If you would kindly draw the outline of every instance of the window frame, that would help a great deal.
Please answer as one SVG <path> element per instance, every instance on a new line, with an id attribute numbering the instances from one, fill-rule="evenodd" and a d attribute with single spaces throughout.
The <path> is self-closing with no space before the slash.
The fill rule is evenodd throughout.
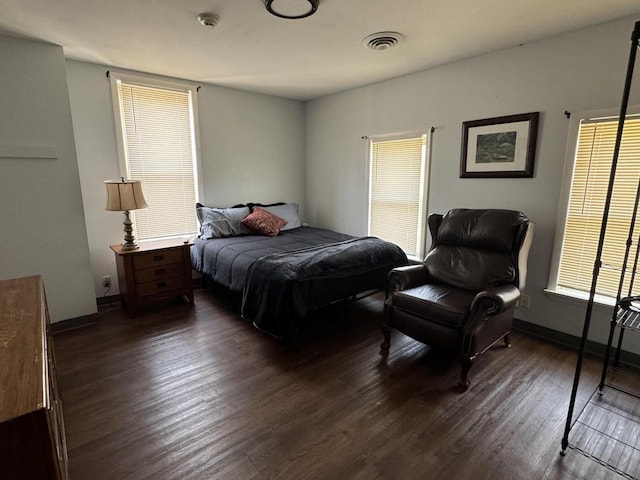
<path id="1" fill-rule="evenodd" d="M 198 85 L 186 81 L 170 80 L 158 78 L 154 76 L 125 72 L 111 69 L 108 73 L 111 89 L 111 94 L 113 109 L 118 161 L 118 167 L 121 177 L 130 178 L 124 139 L 124 118 L 119 98 L 118 87 L 119 82 L 155 88 L 185 92 L 190 93 L 190 107 L 192 119 L 192 143 L 192 153 L 194 160 L 194 170 L 195 200 L 199 203 L 203 193 L 203 177 L 201 155 L 198 104 Z M 190 237 L 199 232 L 195 231 L 181 234 L 162 237 L 139 238 L 136 231 L 136 236 L 139 242 L 151 241 L 166 238 Z M 196 216 L 194 203 L 192 215 Z M 134 217 L 135 225 L 135 211 L 131 211 Z"/>
<path id="2" fill-rule="evenodd" d="M 568 213 L 578 143 L 581 123 L 583 120 L 618 119 L 620 111 L 614 107 L 602 109 L 588 110 L 572 113 L 569 123 L 567 142 L 557 214 L 551 259 L 546 293 L 559 298 L 574 301 L 587 302 L 590 293 L 581 290 L 558 286 L 558 279 Z M 593 299 L 598 304 L 612 307 L 615 303 L 615 297 L 596 293 Z M 628 106 L 627 117 L 640 115 L 640 105 Z"/>
<path id="3" fill-rule="evenodd" d="M 379 142 L 399 140 L 405 140 L 424 137 L 425 141 L 422 151 L 422 162 L 420 180 L 420 199 L 417 232 L 418 236 L 416 245 L 418 250 L 416 255 L 406 255 L 410 260 L 417 261 L 422 261 L 427 251 L 427 237 L 426 232 L 427 220 L 426 216 L 428 209 L 428 197 L 430 173 L 430 157 L 432 142 L 432 129 L 425 129 L 394 133 L 373 135 L 367 138 L 366 146 L 367 150 L 366 161 L 367 161 L 366 176 L 366 181 L 367 189 L 366 193 L 367 217 L 367 235 L 371 235 L 371 207 L 373 144 L 375 142 Z"/>

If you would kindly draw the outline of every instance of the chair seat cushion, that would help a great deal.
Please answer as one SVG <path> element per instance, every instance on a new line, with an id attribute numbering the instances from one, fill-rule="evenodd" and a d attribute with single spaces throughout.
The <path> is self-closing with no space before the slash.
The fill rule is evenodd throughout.
<path id="1" fill-rule="evenodd" d="M 397 308 L 408 311 L 413 315 L 424 318 L 430 321 L 456 328 L 461 327 L 466 321 L 471 304 L 475 296 L 473 292 L 448 285 L 423 285 L 417 287 L 393 293 L 390 303 Z"/>

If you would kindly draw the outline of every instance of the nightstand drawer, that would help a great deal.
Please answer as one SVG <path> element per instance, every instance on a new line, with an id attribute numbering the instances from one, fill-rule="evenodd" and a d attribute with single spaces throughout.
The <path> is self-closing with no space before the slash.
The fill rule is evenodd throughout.
<path id="1" fill-rule="evenodd" d="M 166 249 L 142 254 L 138 254 L 133 257 L 133 265 L 135 270 L 153 267 L 159 265 L 165 265 L 173 263 L 183 263 L 183 254 L 182 250 L 175 248 L 171 249 Z"/>
<path id="2" fill-rule="evenodd" d="M 180 289 L 184 283 L 184 277 L 172 277 L 170 278 L 162 279 L 136 284 L 136 297 L 143 297 Z"/>
<path id="3" fill-rule="evenodd" d="M 158 265 L 154 267 L 136 270 L 135 275 L 135 279 L 136 283 L 141 283 L 178 276 L 184 276 L 184 267 L 183 263 L 173 263 L 166 265 Z"/>

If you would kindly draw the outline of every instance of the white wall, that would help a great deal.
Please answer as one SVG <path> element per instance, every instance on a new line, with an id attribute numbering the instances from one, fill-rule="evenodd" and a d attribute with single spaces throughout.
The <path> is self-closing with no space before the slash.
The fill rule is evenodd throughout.
<path id="1" fill-rule="evenodd" d="M 203 84 L 198 96 L 202 167 L 204 189 L 200 202 L 213 206 L 230 206 L 238 203 L 283 201 L 299 203 L 303 208 L 305 197 L 304 103 L 297 101 Z M 110 294 L 118 293 L 114 255 L 108 245 L 122 243 L 122 213 L 105 211 L 106 197 L 103 180 L 119 177 L 114 118 L 111 96 L 110 83 L 105 74 L 110 67 L 67 60 L 67 72 L 79 167 L 96 296 L 103 296 L 102 275 L 111 275 L 114 282 Z"/>
<path id="2" fill-rule="evenodd" d="M 0 35 L 0 150 L 12 149 L 13 158 L 0 157 L 0 278 L 4 279 L 39 274 L 43 276 L 52 322 L 95 313 L 96 309 L 77 163 L 62 47 Z M 56 159 L 17 158 L 28 149 L 55 150 Z"/>
<path id="3" fill-rule="evenodd" d="M 531 295 L 531 309 L 517 311 L 517 317 L 545 327 L 580 336 L 584 317 L 584 303 L 557 301 L 543 292 L 547 285 L 569 122 L 563 113 L 619 106 L 635 17 L 613 22 L 533 43 L 318 99 L 307 104 L 306 127 L 307 153 L 307 220 L 327 227 L 359 235 L 366 234 L 367 186 L 365 182 L 367 156 L 362 136 L 414 130 L 434 126 L 428 212 L 441 212 L 458 207 L 485 208 L 498 207 L 525 211 L 536 223 L 536 234 L 530 258 L 526 292 Z M 534 177 L 529 179 L 459 179 L 462 121 L 533 112 L 541 112 Z M 608 310 L 597 309 L 592 326 L 592 338 L 605 344 L 608 330 Z M 630 103 L 640 103 L 640 70 L 637 74 Z M 381 56 L 400 54 L 392 50 L 380 52 Z M 638 350 L 637 342 L 631 344 L 631 349 Z"/>

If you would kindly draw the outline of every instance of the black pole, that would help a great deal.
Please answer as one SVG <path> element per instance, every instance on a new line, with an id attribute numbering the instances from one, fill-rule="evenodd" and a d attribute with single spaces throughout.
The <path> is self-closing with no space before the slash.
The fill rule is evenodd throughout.
<path id="1" fill-rule="evenodd" d="M 635 63 L 636 52 L 640 35 L 640 20 L 635 25 L 631 38 L 632 43 L 629 58 L 619 117 L 619 121 L 605 205 L 601 226 L 598 248 L 595 260 L 591 288 L 584 321 L 583 331 L 580 343 L 570 402 L 563 437 L 561 443 L 561 455 L 565 452 L 568 445 L 568 438 L 571 428 L 573 415 L 586 343 L 589 331 L 596 287 L 601 264 L 602 251 L 605 237 L 611 199 L 625 118 Z"/>

